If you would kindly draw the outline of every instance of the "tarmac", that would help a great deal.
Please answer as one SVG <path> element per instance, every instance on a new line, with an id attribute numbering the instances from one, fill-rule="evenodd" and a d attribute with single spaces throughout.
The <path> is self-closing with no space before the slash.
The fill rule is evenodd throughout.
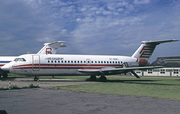
<path id="1" fill-rule="evenodd" d="M 0 82 L 0 88 L 5 88 L 9 87 L 9 82 L 11 86 L 16 85 L 18 87 L 27 87 L 31 84 L 34 84 L 32 85 L 37 86 L 38 84 L 38 86 L 43 88 L 46 87 L 46 88 L 56 86 L 61 86 L 76 85 L 86 84 L 95 83 L 101 83 L 99 82 L 85 81 L 81 80 L 71 79 L 40 79 L 39 82 L 33 80 L 33 78 L 9 78 L 5 79 L 1 79 Z"/>
<path id="2" fill-rule="evenodd" d="M 9 114 L 51 114 L 49 113 L 58 114 L 96 114 L 120 114 L 118 113 L 125 114 L 145 114 L 143 113 L 150 114 L 180 114 L 180 102 L 178 101 L 160 100 L 160 99 L 145 97 L 138 97 L 126 96 L 110 95 L 96 94 L 90 93 L 76 92 L 61 90 L 46 89 L 43 87 L 56 86 L 62 86 L 82 84 L 97 83 L 103 83 L 101 82 L 93 82 L 77 80 L 65 79 L 41 79 L 39 83 L 40 88 L 28 89 L 24 89 L 6 90 L 0 91 L 0 111 L 5 110 Z M 34 86 L 38 82 L 34 82 L 32 78 L 11 78 L 11 84 L 20 87 L 28 86 L 33 83 Z M 8 79 L 4 80 L 0 80 L 0 88 L 4 87 L 8 87 L 9 81 Z"/>
<path id="3" fill-rule="evenodd" d="M 37 88 L 33 89 L 24 89 L 12 90 L 0 91 L 0 110 L 5 110 L 9 114 L 120 114 L 174 114 L 179 114 L 180 110 L 180 102 L 176 101 L 160 100 L 155 98 L 141 97 L 123 96 L 111 95 L 107 95 L 88 93 L 76 92 L 61 90 L 54 90 L 46 89 Z"/>

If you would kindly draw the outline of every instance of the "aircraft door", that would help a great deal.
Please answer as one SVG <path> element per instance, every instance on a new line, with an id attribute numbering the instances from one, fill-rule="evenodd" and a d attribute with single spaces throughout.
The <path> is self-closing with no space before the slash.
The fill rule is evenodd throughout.
<path id="1" fill-rule="evenodd" d="M 40 55 L 32 55 L 32 70 L 33 70 L 36 71 L 34 70 L 39 71 L 40 69 Z"/>

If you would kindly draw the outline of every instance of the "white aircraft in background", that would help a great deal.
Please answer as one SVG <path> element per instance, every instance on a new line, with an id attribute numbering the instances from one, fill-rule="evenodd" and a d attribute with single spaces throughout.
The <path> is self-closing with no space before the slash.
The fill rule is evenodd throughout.
<path id="1" fill-rule="evenodd" d="M 67 47 L 64 45 L 65 41 L 55 41 L 57 42 L 49 43 L 44 43 L 44 46 L 37 54 L 41 55 L 39 54 L 55 54 L 56 53 L 58 48 L 61 47 Z M 2 74 L 3 76 L 3 78 L 7 78 L 8 75 L 7 72 L 2 70 L 1 67 L 8 63 L 12 61 L 19 56 L 0 56 L 0 79 Z"/>
<path id="2" fill-rule="evenodd" d="M 106 80 L 106 77 L 103 75 L 108 75 L 124 73 L 130 72 L 135 75 L 138 79 L 140 77 L 133 71 L 139 69 L 139 70 L 148 69 L 161 68 L 163 67 L 153 66 L 145 66 L 148 62 L 148 61 L 152 54 L 156 46 L 162 43 L 178 41 L 179 40 L 163 40 L 161 41 L 142 41 L 140 46 L 132 56 L 115 56 L 93 55 L 76 55 L 54 54 L 28 54 L 22 55 L 18 57 L 13 61 L 3 66 L 2 69 L 11 73 L 20 74 L 24 75 L 35 76 L 34 80 L 38 80 L 36 76 L 67 76 L 84 75 L 82 76 L 91 75 L 90 79 L 96 79 L 96 75 L 101 75 L 100 80 Z"/>

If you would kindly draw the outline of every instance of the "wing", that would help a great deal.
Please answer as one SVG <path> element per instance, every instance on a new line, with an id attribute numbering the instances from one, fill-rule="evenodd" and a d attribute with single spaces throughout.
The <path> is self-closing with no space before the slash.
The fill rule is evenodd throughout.
<path id="1" fill-rule="evenodd" d="M 100 73 L 100 69 L 78 69 L 79 72 L 86 73 Z"/>
<path id="2" fill-rule="evenodd" d="M 162 66 L 145 66 L 143 67 L 127 67 L 119 68 L 111 67 L 107 67 L 100 69 L 78 69 L 79 72 L 86 73 L 96 73 L 111 72 L 118 72 L 118 71 L 123 73 L 124 72 L 129 72 L 135 70 L 145 70 L 150 69 L 163 68 Z"/>
<path id="3" fill-rule="evenodd" d="M 101 69 L 101 71 L 105 72 L 108 71 L 126 71 L 139 70 L 144 70 L 151 69 L 160 68 L 164 68 L 161 66 L 147 66 L 143 67 L 130 67 L 116 68 L 108 68 L 110 69 L 106 68 Z"/>

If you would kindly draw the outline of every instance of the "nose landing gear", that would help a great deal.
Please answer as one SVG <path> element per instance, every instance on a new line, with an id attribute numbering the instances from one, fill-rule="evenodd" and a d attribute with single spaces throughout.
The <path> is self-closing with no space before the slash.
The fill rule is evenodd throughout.
<path id="1" fill-rule="evenodd" d="M 34 81 L 37 81 L 39 78 L 40 77 L 35 76 Z"/>

